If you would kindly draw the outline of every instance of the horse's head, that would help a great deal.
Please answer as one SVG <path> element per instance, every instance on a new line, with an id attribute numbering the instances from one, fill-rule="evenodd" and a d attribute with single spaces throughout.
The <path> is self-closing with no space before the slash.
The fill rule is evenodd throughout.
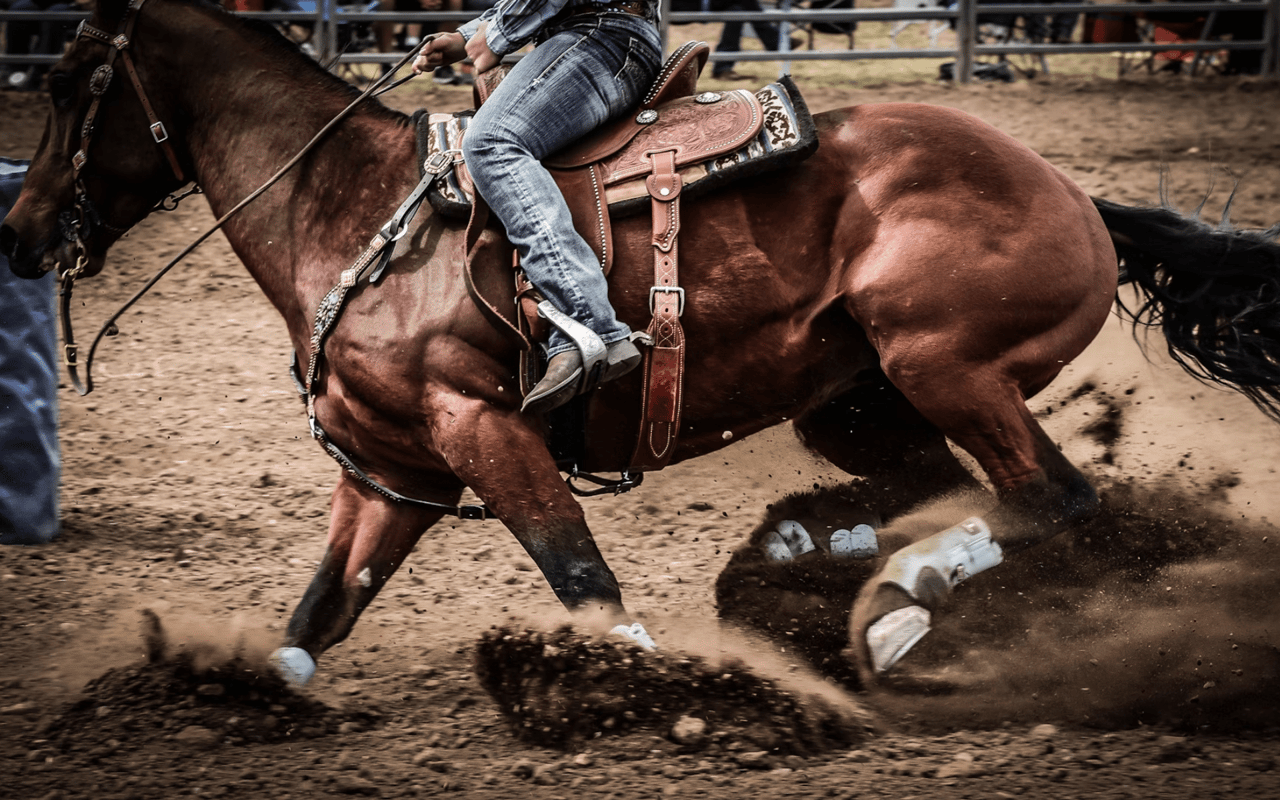
<path id="1" fill-rule="evenodd" d="M 143 19 L 165 3 L 161 0 L 98 0 L 93 15 L 79 30 L 72 45 L 48 75 L 51 108 L 44 135 L 29 169 L 22 193 L 0 228 L 0 252 L 8 257 L 12 271 L 21 278 L 36 278 L 53 269 L 91 275 L 101 270 L 108 248 L 190 174 L 182 148 L 175 146 L 181 122 L 172 103 L 166 50 L 177 46 Z"/>

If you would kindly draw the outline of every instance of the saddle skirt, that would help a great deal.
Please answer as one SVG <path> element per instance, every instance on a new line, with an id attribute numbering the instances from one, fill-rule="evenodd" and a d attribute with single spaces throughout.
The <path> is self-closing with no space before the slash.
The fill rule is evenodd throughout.
<path id="1" fill-rule="evenodd" d="M 673 151 L 674 165 L 683 182 L 682 195 L 688 199 L 745 178 L 798 163 L 817 149 L 817 139 L 812 117 L 795 84 L 787 76 L 758 90 L 710 91 L 676 99 L 610 123 L 544 161 L 569 204 L 577 228 L 593 249 L 607 274 L 613 263 L 609 220 L 649 211 L 651 204 L 646 179 L 652 172 L 651 153 Z M 460 150 L 473 111 L 451 114 L 419 114 L 417 118 L 420 167 L 438 158 L 451 158 L 452 167 L 439 176 L 428 191 L 428 199 L 438 214 L 461 222 L 469 218 L 475 191 Z"/>

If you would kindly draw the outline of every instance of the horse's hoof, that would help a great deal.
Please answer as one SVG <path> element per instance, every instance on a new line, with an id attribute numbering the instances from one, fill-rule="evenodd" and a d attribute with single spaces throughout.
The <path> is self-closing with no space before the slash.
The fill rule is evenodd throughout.
<path id="1" fill-rule="evenodd" d="M 316 663 L 308 652 L 298 647 L 282 647 L 273 652 L 269 658 L 269 662 L 281 677 L 293 688 L 301 688 L 306 685 L 313 676 L 316 670 Z"/>
<path id="2" fill-rule="evenodd" d="M 929 630 L 930 613 L 913 598 L 893 584 L 883 582 L 878 578 L 866 583 L 854 603 L 850 615 L 850 644 L 846 652 L 854 664 L 864 685 L 871 686 L 882 675 L 896 664 Z"/>
<path id="3" fill-rule="evenodd" d="M 875 531 L 871 526 L 864 524 L 858 524 L 852 530 L 840 529 L 833 533 L 830 542 L 830 550 L 832 555 L 840 558 L 863 559 L 871 558 L 879 554 L 878 541 Z"/>
<path id="4" fill-rule="evenodd" d="M 887 672 L 916 644 L 927 634 L 931 627 L 931 613 L 920 606 L 911 605 L 889 612 L 870 626 L 865 633 L 872 669 L 877 676 Z"/>
<path id="5" fill-rule="evenodd" d="M 647 651 L 656 651 L 657 647 L 655 642 L 639 622 L 635 622 L 630 625 L 618 625 L 610 630 L 610 634 L 619 636 L 637 645 Z"/>

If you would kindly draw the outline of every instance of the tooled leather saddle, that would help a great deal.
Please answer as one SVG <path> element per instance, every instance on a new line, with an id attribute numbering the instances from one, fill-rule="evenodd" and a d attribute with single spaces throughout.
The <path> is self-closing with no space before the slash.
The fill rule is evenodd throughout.
<path id="1" fill-rule="evenodd" d="M 651 291 L 641 433 L 631 460 L 632 472 L 665 467 L 675 448 L 682 402 L 685 338 L 680 322 L 685 296 L 677 278 L 680 199 L 712 190 L 731 181 L 796 162 L 810 155 L 818 144 L 811 117 L 794 84 L 786 77 L 757 91 L 697 92 L 697 79 L 711 52 L 705 42 L 688 42 L 671 54 L 636 114 L 608 124 L 543 161 L 555 178 L 570 208 L 577 229 L 593 248 L 606 275 L 613 265 L 611 219 L 651 209 L 655 277 Z M 426 196 L 442 216 L 469 220 L 467 240 L 469 254 L 488 222 L 487 206 L 476 195 L 459 148 L 471 113 L 416 115 L 420 161 L 424 175 L 435 175 Z M 514 322 L 475 286 L 468 258 L 467 282 L 478 305 L 495 324 L 514 330 L 524 345 L 521 374 L 522 389 L 526 394 L 537 380 L 532 342 L 544 338 L 548 331 L 537 311 L 538 294 L 517 268 L 515 296 L 521 310 Z M 501 66 L 476 78 L 476 103 L 481 105 L 507 73 Z"/>

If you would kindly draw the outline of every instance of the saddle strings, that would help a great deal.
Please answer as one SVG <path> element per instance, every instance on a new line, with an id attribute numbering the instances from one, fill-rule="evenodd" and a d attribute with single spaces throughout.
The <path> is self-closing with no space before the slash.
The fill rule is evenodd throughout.
<path id="1" fill-rule="evenodd" d="M 216 222 L 164 266 L 112 315 L 104 323 L 94 339 L 84 362 L 85 377 L 83 388 L 78 380 L 74 382 L 77 393 L 84 397 L 92 391 L 92 363 L 97 347 L 104 336 L 113 335 L 117 330 L 115 322 L 139 300 L 169 271 L 217 231 L 234 215 L 255 200 L 277 182 L 303 158 L 364 100 L 390 90 L 412 78 L 413 73 L 382 90 L 384 84 L 418 54 L 419 50 L 425 45 L 426 40 L 412 49 L 386 73 L 382 75 L 333 118 L 296 154 L 262 185 L 221 216 Z M 69 303 L 71 288 L 68 284 L 65 288 L 66 297 L 65 344 L 74 349 L 69 314 Z"/>

